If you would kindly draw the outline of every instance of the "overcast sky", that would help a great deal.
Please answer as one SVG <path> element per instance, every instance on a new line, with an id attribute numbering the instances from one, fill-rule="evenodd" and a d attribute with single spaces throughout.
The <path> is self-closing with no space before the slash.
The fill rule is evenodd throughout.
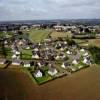
<path id="1" fill-rule="evenodd" d="M 1 22 L 3 20 L 23 20 L 46 19 L 72 19 L 85 18 L 83 19 L 88 18 L 100 18 L 100 0 L 0 0 L 0 18 Z"/>

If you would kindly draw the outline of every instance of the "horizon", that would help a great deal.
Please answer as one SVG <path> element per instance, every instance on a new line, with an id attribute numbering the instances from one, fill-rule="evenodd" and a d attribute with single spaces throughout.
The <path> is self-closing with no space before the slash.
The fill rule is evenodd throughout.
<path id="1" fill-rule="evenodd" d="M 22 19 L 18 20 L 0 20 L 0 22 L 12 22 L 19 21 L 17 22 L 30 21 L 69 21 L 76 20 L 74 21 L 81 20 L 100 20 L 100 18 L 83 18 L 85 19 L 80 18 L 78 19 L 33 19 L 29 20 L 31 19 L 27 20 Z"/>

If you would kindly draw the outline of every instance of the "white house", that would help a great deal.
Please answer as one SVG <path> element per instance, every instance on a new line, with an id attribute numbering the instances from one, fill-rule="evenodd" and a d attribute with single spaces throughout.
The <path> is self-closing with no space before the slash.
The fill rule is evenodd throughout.
<path id="1" fill-rule="evenodd" d="M 64 51 L 64 48 L 61 47 L 60 50 L 63 51 Z"/>
<path id="2" fill-rule="evenodd" d="M 5 64 L 6 60 L 4 59 L 0 59 L 0 64 Z"/>
<path id="3" fill-rule="evenodd" d="M 28 46 L 25 48 L 28 50 L 31 48 Z"/>
<path id="4" fill-rule="evenodd" d="M 85 49 L 81 49 L 80 52 L 85 52 Z"/>
<path id="5" fill-rule="evenodd" d="M 48 70 L 48 74 L 52 76 L 56 75 L 58 72 L 56 69 L 57 68 L 51 68 Z"/>
<path id="6" fill-rule="evenodd" d="M 24 62 L 24 67 L 30 67 L 31 66 L 29 62 Z"/>
<path id="7" fill-rule="evenodd" d="M 89 60 L 86 58 L 84 58 L 83 63 L 86 64 L 91 64 L 90 60 Z"/>
<path id="8" fill-rule="evenodd" d="M 67 43 L 67 41 L 64 41 L 65 46 Z"/>
<path id="9" fill-rule="evenodd" d="M 69 55 L 72 53 L 68 50 L 66 53 Z"/>
<path id="10" fill-rule="evenodd" d="M 63 62 L 61 66 L 62 68 L 66 68 L 66 66 L 64 62 Z"/>
<path id="11" fill-rule="evenodd" d="M 20 55 L 20 52 L 18 51 L 15 52 L 16 55 Z"/>
<path id="12" fill-rule="evenodd" d="M 12 63 L 12 65 L 18 65 L 19 66 L 20 65 L 20 61 L 18 60 L 13 60 Z"/>
<path id="13" fill-rule="evenodd" d="M 32 58 L 39 59 L 39 57 L 36 53 L 35 55 L 32 55 Z"/>
<path id="14" fill-rule="evenodd" d="M 88 52 L 86 52 L 82 55 L 84 56 L 88 56 Z"/>
<path id="15" fill-rule="evenodd" d="M 54 58 L 57 60 L 61 59 L 60 58 L 60 56 L 58 55 Z"/>
<path id="16" fill-rule="evenodd" d="M 18 58 L 17 57 L 14 53 L 12 56 L 12 59 Z"/>
<path id="17" fill-rule="evenodd" d="M 77 65 L 78 64 L 77 60 L 73 60 L 72 63 L 73 64 Z"/>
<path id="18" fill-rule="evenodd" d="M 42 77 L 43 75 L 41 71 L 39 70 L 37 70 L 34 74 L 34 76 L 38 78 L 38 77 Z"/>
<path id="19" fill-rule="evenodd" d="M 39 67 L 42 67 L 42 64 L 39 62 L 37 63 Z"/>
<path id="20" fill-rule="evenodd" d="M 38 48 L 34 48 L 35 53 L 36 52 L 40 50 Z"/>

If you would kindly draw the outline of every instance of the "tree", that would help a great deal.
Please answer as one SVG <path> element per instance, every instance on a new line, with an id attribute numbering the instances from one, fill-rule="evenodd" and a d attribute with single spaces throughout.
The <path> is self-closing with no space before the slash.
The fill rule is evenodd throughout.
<path id="1" fill-rule="evenodd" d="M 7 54 L 4 43 L 4 39 L 0 39 L 0 41 L 1 53 L 4 57 L 5 59 L 7 56 Z"/>

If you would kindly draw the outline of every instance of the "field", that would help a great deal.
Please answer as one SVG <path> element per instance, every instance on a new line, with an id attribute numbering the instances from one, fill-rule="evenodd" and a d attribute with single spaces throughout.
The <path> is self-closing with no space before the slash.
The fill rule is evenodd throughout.
<path id="1" fill-rule="evenodd" d="M 59 78 L 56 80 L 51 81 L 42 85 L 37 85 L 37 84 L 32 81 L 34 81 L 31 75 L 26 71 L 22 69 L 20 71 L 20 68 L 15 68 L 15 69 L 11 67 L 10 69 L 9 67 L 6 69 L 0 69 L 0 100 L 89 100 L 87 99 L 94 100 L 100 100 L 100 77 L 99 79 L 100 73 L 100 66 L 95 65 L 84 69 L 72 74 L 73 75 L 66 76 L 62 78 Z M 41 41 L 49 35 L 50 30 L 32 30 L 28 33 L 30 34 L 29 36 L 31 40 L 35 42 L 39 42 Z M 75 40 L 80 44 L 86 44 L 100 46 L 100 40 L 98 39 L 94 39 L 92 40 Z M 51 36 L 55 38 L 60 37 L 65 37 L 68 35 L 69 38 L 71 35 L 67 33 L 56 32 L 52 32 Z M 26 50 L 22 52 L 26 55 L 26 51 L 30 56 L 30 50 L 28 53 Z"/>
<path id="2" fill-rule="evenodd" d="M 88 40 L 90 45 L 94 45 L 98 47 L 100 47 L 100 39 L 91 39 L 89 40 Z"/>
<path id="3" fill-rule="evenodd" d="M 76 42 L 77 43 L 82 46 L 89 46 L 90 45 L 100 47 L 100 39 L 74 39 Z"/>
<path id="4" fill-rule="evenodd" d="M 71 37 L 71 33 L 69 32 L 58 32 L 54 31 L 51 33 L 51 37 L 54 38 L 63 37 L 67 37 L 68 35 L 69 39 Z"/>
<path id="5" fill-rule="evenodd" d="M 100 94 L 99 96 L 100 90 L 100 78 L 97 77 L 100 76 L 100 66 L 93 66 L 75 73 L 69 76 L 64 77 L 39 86 L 33 83 L 30 79 L 27 74 L 18 70 L 14 70 L 10 69 L 0 70 L 0 80 L 2 79 L 4 80 L 0 81 L 0 100 L 89 100 L 87 99 L 94 100 L 100 100 Z M 12 81 L 13 80 L 15 81 Z"/>
<path id="6" fill-rule="evenodd" d="M 50 30 L 46 29 L 47 30 L 41 30 L 31 29 L 29 32 L 29 37 L 31 41 L 36 42 L 40 42 L 44 39 L 50 34 Z"/>

